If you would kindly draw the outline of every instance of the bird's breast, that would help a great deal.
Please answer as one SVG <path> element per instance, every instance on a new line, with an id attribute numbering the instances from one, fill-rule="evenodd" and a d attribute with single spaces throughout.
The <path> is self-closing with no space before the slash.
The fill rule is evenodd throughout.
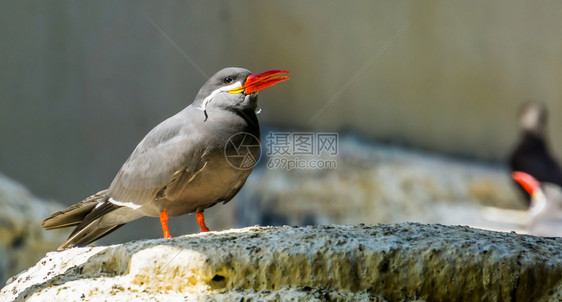
<path id="1" fill-rule="evenodd" d="M 199 208 L 205 209 L 219 202 L 224 202 L 228 201 L 234 197 L 244 184 L 252 169 L 239 169 L 231 165 L 227 160 L 223 154 L 215 154 L 214 156 L 207 158 L 204 167 L 193 175 L 187 175 L 181 181 L 173 193 L 166 197 L 166 201 L 163 206 L 166 208 L 170 216 L 177 216 L 193 212 Z"/>

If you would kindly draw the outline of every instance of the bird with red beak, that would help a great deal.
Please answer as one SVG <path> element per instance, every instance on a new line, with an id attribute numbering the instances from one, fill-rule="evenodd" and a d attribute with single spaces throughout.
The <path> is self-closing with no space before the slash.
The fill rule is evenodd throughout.
<path id="1" fill-rule="evenodd" d="M 260 130 L 256 112 L 257 108 L 258 92 L 288 79 L 288 77 L 278 75 L 290 72 L 282 70 L 272 70 L 254 75 L 248 70 L 240 68 L 225 68 L 211 77 L 202 87 L 192 103 L 180 112 L 162 122 L 150 131 L 137 146 L 121 168 L 108 188 L 45 219 L 42 224 L 45 229 L 52 229 L 75 226 L 69 237 L 58 249 L 64 249 L 69 247 L 86 245 L 110 233 L 126 223 L 144 216 L 160 217 L 165 238 L 171 238 L 167 223 L 168 217 L 196 213 L 196 219 L 203 232 L 210 231 L 205 223 L 203 210 L 220 202 L 225 203 L 231 200 L 243 186 L 259 156 L 259 142 Z"/>

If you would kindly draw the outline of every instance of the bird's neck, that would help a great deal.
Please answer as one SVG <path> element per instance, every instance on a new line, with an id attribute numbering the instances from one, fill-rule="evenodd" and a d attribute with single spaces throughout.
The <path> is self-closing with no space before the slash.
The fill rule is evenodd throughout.
<path id="1" fill-rule="evenodd" d="M 546 201 L 546 197 L 541 189 L 537 189 L 539 190 L 535 192 L 530 205 L 529 212 L 532 216 L 535 216 L 542 212 L 545 208 L 547 203 Z"/>
<path id="2" fill-rule="evenodd" d="M 547 147 L 547 142 L 544 136 L 535 132 L 529 131 L 525 131 L 521 140 L 522 144 L 522 145 L 526 146 L 527 149 L 535 149 L 539 148 L 542 149 L 546 149 Z"/>

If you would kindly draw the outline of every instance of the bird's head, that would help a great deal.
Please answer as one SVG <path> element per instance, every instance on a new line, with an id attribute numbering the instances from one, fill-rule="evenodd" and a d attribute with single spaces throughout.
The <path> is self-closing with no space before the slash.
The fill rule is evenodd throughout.
<path id="1" fill-rule="evenodd" d="M 523 131 L 529 132 L 541 137 L 544 137 L 546 131 L 547 123 L 547 110 L 544 104 L 536 102 L 528 102 L 521 107 L 519 115 L 519 122 L 521 127 Z"/>
<path id="2" fill-rule="evenodd" d="M 253 76 L 249 70 L 241 68 L 230 67 L 221 70 L 211 77 L 200 90 L 194 103 L 198 103 L 199 108 L 204 111 L 212 107 L 230 110 L 257 110 L 257 93 L 262 90 L 290 78 L 283 76 L 275 77 L 280 74 L 289 73 L 288 71 L 278 70 L 271 70 Z"/>

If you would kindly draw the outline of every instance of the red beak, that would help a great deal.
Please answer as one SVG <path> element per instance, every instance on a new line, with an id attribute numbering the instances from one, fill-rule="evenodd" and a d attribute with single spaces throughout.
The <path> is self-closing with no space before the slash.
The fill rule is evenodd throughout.
<path id="1" fill-rule="evenodd" d="M 243 86 L 239 88 L 243 89 L 246 94 L 250 94 L 254 92 L 260 91 L 265 89 L 276 84 L 289 79 L 289 78 L 285 76 L 275 77 L 277 75 L 285 73 L 290 73 L 289 71 L 279 70 L 271 70 L 255 75 L 249 75 L 246 80 Z"/>
<path id="2" fill-rule="evenodd" d="M 516 181 L 531 195 L 533 195 L 536 190 L 540 188 L 540 182 L 530 175 L 526 173 L 516 171 L 511 174 L 512 178 Z"/>

